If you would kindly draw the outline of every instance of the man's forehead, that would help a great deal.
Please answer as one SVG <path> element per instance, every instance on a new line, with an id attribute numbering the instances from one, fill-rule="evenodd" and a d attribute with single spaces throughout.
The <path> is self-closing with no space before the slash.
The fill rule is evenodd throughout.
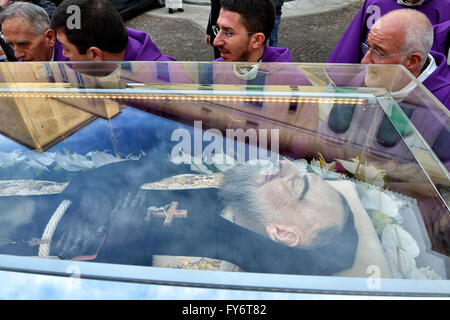
<path id="1" fill-rule="evenodd" d="M 32 28 L 30 21 L 26 19 L 23 17 L 12 17 L 4 20 L 2 24 L 2 29 L 7 31 L 10 32 L 20 33 L 31 32 L 31 26 Z"/>
<path id="2" fill-rule="evenodd" d="M 368 35 L 372 34 L 374 36 L 380 37 L 391 38 L 397 41 L 401 41 L 406 35 L 407 29 L 401 19 L 395 19 L 395 16 L 386 16 L 377 21 L 370 31 Z"/>
<path id="3" fill-rule="evenodd" d="M 391 51 L 401 47 L 404 41 L 404 35 L 402 30 L 386 28 L 385 27 L 381 28 L 375 28 L 375 27 L 370 30 L 367 40 L 367 43 L 371 46 L 383 49 L 387 51 Z"/>
<path id="4" fill-rule="evenodd" d="M 221 28 L 226 29 L 233 29 L 235 30 L 239 28 L 244 26 L 242 22 L 241 16 L 239 13 L 227 10 L 221 9 L 217 23 Z"/>

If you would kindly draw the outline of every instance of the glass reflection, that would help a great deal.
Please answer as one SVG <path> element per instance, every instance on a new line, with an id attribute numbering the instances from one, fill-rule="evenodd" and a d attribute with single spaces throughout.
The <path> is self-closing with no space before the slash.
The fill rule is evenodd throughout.
<path id="1" fill-rule="evenodd" d="M 52 70 L 66 71 L 52 76 L 56 79 L 53 87 L 39 88 L 49 77 L 35 77 L 35 90 L 21 90 L 11 82 L 22 74 L 13 68 L 1 71 L 12 78 L 4 82 L 0 100 L 3 106 L 0 152 L 0 207 L 2 211 L 0 230 L 0 252 L 5 254 L 48 257 L 57 259 L 210 270 L 366 277 L 368 268 L 374 265 L 382 278 L 447 279 L 448 227 L 446 207 L 419 164 L 410 141 L 422 107 L 407 100 L 396 101 L 388 97 L 389 109 L 382 100 L 365 95 L 368 90 L 353 82 L 351 87 L 330 87 L 322 66 L 319 73 L 312 68 L 292 66 L 250 68 L 246 74 L 241 66 L 226 64 L 213 67 L 211 82 L 197 83 L 204 75 L 199 65 L 165 64 L 106 65 L 91 74 L 87 65 L 74 66 L 50 64 Z M 439 144 L 446 140 L 441 127 L 429 135 Z M 294 84 L 281 85 L 285 73 L 299 76 Z M 29 65 L 20 72 L 40 75 L 36 65 Z M 434 117 L 437 110 L 428 108 L 423 112 Z M 362 71 L 353 69 L 351 76 Z"/>

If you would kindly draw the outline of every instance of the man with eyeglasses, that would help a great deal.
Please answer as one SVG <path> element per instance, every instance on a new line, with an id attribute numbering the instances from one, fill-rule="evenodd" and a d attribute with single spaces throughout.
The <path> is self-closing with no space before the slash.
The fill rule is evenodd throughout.
<path id="1" fill-rule="evenodd" d="M 361 64 L 401 64 L 407 69 L 439 100 L 450 110 L 450 76 L 449 67 L 446 62 L 446 57 L 440 53 L 431 51 L 433 43 L 433 28 L 428 18 L 418 11 L 409 9 L 399 9 L 391 12 L 382 17 L 374 26 L 368 35 L 367 42 L 362 44 L 362 51 L 364 55 Z M 392 81 L 394 75 L 384 68 L 368 68 L 365 80 L 366 85 L 370 87 L 384 87 Z M 398 88 L 389 88 L 393 95 L 400 95 L 403 91 L 406 95 L 415 85 L 407 79 L 403 82 L 397 80 Z"/>
<path id="2" fill-rule="evenodd" d="M 450 0 L 366 0 L 356 15 L 327 60 L 330 63 L 359 63 L 363 56 L 360 45 L 360 43 L 366 40 L 370 31 L 378 20 L 383 16 L 389 12 L 400 9 L 410 8 L 425 14 L 430 21 L 432 25 L 440 24 L 446 21 L 450 20 Z M 440 52 L 446 55 L 448 52 Z"/>
<path id="3" fill-rule="evenodd" d="M 444 55 L 430 50 L 433 43 L 433 28 L 428 18 L 419 11 L 410 9 L 401 9 L 392 11 L 379 19 L 370 32 L 366 43 L 362 43 L 362 50 L 365 54 L 361 62 L 367 65 L 364 82 L 366 86 L 389 89 L 389 95 L 397 101 L 398 105 L 403 110 L 403 115 L 396 116 L 394 110 L 389 116 L 385 114 L 380 120 L 375 134 L 377 143 L 383 147 L 390 148 L 391 152 L 402 152 L 403 145 L 400 136 L 407 138 L 411 132 L 404 118 L 405 114 L 447 169 L 450 169 L 450 154 L 448 146 L 450 135 L 448 128 L 449 118 L 444 108 L 435 107 L 416 85 L 406 73 L 398 72 L 398 68 L 388 65 L 402 65 L 448 109 L 450 109 L 450 68 Z M 353 119 L 359 116 L 355 108 L 345 108 L 335 105 L 330 113 L 328 125 L 331 130 L 337 133 L 355 137 L 360 135 L 359 124 L 355 125 Z M 372 118 L 368 121 L 378 121 Z"/>
<path id="4" fill-rule="evenodd" d="M 275 23 L 275 8 L 272 0 L 222 0 L 220 13 L 217 21 L 217 25 L 213 27 L 213 31 L 216 36 L 213 44 L 219 49 L 222 57 L 215 61 L 239 62 L 293 62 L 288 48 L 277 48 L 266 45 Z"/>

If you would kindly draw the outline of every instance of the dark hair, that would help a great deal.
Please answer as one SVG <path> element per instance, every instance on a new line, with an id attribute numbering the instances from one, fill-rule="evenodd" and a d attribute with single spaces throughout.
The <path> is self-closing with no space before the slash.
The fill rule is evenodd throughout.
<path id="1" fill-rule="evenodd" d="M 243 26 L 244 25 L 248 32 L 262 32 L 265 36 L 265 43 L 269 38 L 274 27 L 276 14 L 275 11 L 275 7 L 272 0 L 221 0 L 221 6 L 223 10 L 239 13 L 241 16 Z"/>
<path id="2" fill-rule="evenodd" d="M 340 198 L 343 206 L 344 212 L 344 222 L 342 227 L 334 226 L 324 228 L 320 230 L 314 239 L 313 242 L 314 247 L 318 246 L 322 246 L 334 241 L 338 238 L 341 233 L 346 232 L 345 226 L 349 220 L 350 215 L 353 216 L 353 213 L 345 197 L 339 192 L 338 193 Z"/>
<path id="3" fill-rule="evenodd" d="M 61 30 L 65 35 L 68 41 L 76 46 L 80 54 L 85 54 L 88 48 L 93 46 L 110 53 L 118 53 L 122 51 L 126 48 L 128 41 L 128 32 L 118 11 L 108 0 L 65 0 L 56 8 L 51 21 L 51 28 L 58 31 Z M 74 12 L 67 9 L 71 6 L 78 6 L 80 14 L 80 28 L 68 28 L 68 22 Z"/>

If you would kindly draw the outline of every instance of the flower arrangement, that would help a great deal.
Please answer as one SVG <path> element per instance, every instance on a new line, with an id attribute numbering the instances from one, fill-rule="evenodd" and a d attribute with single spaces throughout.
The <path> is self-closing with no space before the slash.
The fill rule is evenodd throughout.
<path id="1" fill-rule="evenodd" d="M 366 162 L 363 163 L 358 156 L 350 161 L 340 159 L 336 159 L 328 164 L 322 155 L 318 152 L 318 159 L 313 159 L 311 162 L 311 166 L 325 170 L 331 172 L 336 172 L 341 174 L 342 176 L 352 178 L 357 181 L 360 181 L 375 185 L 384 188 L 387 186 L 386 174 L 386 170 L 381 170 Z"/>

